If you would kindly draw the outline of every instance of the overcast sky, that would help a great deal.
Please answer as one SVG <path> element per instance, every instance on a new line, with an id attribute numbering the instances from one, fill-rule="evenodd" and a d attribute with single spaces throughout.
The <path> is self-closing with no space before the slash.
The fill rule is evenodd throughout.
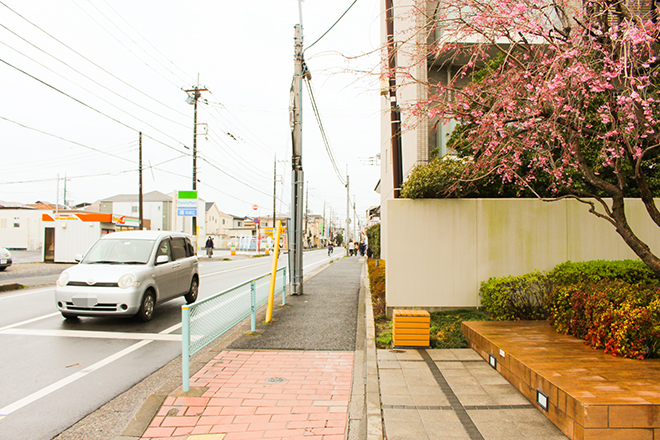
<path id="1" fill-rule="evenodd" d="M 299 21 L 298 0 L 217 1 L 203 0 L 0 0 L 0 151 L 0 200 L 14 202 L 55 201 L 59 174 L 59 198 L 62 203 L 66 176 L 66 199 L 75 203 L 91 202 L 118 194 L 138 193 L 138 131 L 143 132 L 143 190 L 167 192 L 192 189 L 193 106 L 186 103 L 184 90 L 198 83 L 211 91 L 202 93 L 197 122 L 208 124 L 208 135 L 198 135 L 198 196 L 217 203 L 223 211 L 237 215 L 272 214 L 274 157 L 279 161 L 276 174 L 285 181 L 277 184 L 278 211 L 287 212 L 290 201 L 291 139 L 289 124 L 289 93 L 293 74 L 294 26 Z M 305 54 L 318 107 L 342 178 L 348 170 L 358 215 L 380 201 L 374 190 L 379 178 L 379 167 L 368 164 L 379 152 L 378 40 L 380 21 L 378 0 L 358 0 L 342 20 Z M 346 218 L 346 191 L 330 164 L 305 88 L 303 100 L 303 167 L 308 184 L 310 212 L 317 214 L 332 209 L 335 218 Z M 302 3 L 305 48 L 312 44 L 344 13 L 354 0 L 307 0 Z"/>

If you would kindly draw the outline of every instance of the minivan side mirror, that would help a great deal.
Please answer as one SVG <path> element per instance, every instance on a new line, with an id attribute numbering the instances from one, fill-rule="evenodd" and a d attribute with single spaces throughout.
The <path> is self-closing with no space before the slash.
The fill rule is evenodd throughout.
<path id="1" fill-rule="evenodd" d="M 74 260 L 77 264 L 78 263 L 82 260 L 82 254 L 75 254 L 74 256 Z"/>
<path id="2" fill-rule="evenodd" d="M 158 255 L 156 260 L 156 264 L 161 264 L 169 262 L 169 256 L 165 255 Z"/>

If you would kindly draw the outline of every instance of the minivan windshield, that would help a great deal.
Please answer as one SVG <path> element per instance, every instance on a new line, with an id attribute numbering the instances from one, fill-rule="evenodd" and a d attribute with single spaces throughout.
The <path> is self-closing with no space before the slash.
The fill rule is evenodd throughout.
<path id="1" fill-rule="evenodd" d="M 81 264 L 146 264 L 149 260 L 154 244 L 155 240 L 133 239 L 101 239 L 90 250 L 82 261 Z"/>

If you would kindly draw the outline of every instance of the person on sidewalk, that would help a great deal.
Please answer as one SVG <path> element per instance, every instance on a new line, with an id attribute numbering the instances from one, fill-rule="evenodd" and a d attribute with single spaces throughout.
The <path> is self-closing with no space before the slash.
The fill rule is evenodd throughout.
<path id="1" fill-rule="evenodd" d="M 352 240 L 350 240 L 348 244 L 348 246 L 349 256 L 353 256 L 354 252 L 354 244 Z"/>
<path id="2" fill-rule="evenodd" d="M 209 236 L 207 240 L 205 245 L 207 253 L 208 258 L 211 258 L 213 255 L 214 244 L 213 240 L 211 236 Z"/>

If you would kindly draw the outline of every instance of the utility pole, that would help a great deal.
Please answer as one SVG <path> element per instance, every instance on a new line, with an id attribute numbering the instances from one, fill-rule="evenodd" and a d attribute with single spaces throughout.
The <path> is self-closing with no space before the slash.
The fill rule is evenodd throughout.
<path id="1" fill-rule="evenodd" d="M 397 88 L 396 81 L 396 50 L 394 42 L 394 21 L 393 0 L 385 0 L 386 16 L 387 49 L 388 63 L 389 87 L 391 130 L 392 165 L 393 169 L 393 197 L 398 199 L 402 183 L 402 168 L 401 127 L 401 113 L 397 101 L 396 92 Z"/>
<path id="2" fill-rule="evenodd" d="M 67 208 L 67 199 L 66 201 L 67 193 L 67 181 L 66 174 L 65 172 L 64 183 L 63 202 L 64 209 L 65 208 Z"/>
<path id="3" fill-rule="evenodd" d="M 274 156 L 274 173 L 273 196 L 273 238 L 275 238 L 276 228 L 276 195 L 277 173 L 277 162 L 276 153 Z M 280 244 L 275 242 L 274 246 L 278 246 Z"/>
<path id="4" fill-rule="evenodd" d="M 291 224 L 289 228 L 290 248 L 289 255 L 291 295 L 301 295 L 303 291 L 303 269 L 302 258 L 303 254 L 302 239 L 302 206 L 304 175 L 302 167 L 302 101 L 301 97 L 303 76 L 306 76 L 303 54 L 302 17 L 299 24 L 295 26 L 294 48 L 294 75 L 292 89 L 291 127 L 292 131 L 292 180 L 291 203 Z"/>
<path id="5" fill-rule="evenodd" d="M 139 230 L 143 230 L 143 182 L 142 177 L 143 179 L 142 172 L 143 172 L 142 165 L 142 132 L 139 132 L 139 189 L 138 200 L 139 222 Z"/>
<path id="6" fill-rule="evenodd" d="M 346 217 L 346 228 L 345 232 L 346 236 L 344 240 L 346 244 L 346 255 L 348 255 L 349 230 L 350 220 L 350 188 L 349 181 L 348 168 L 347 170 L 346 186 L 347 192 Z"/>
<path id="7" fill-rule="evenodd" d="M 356 208 L 356 204 L 355 201 L 356 197 L 354 194 L 353 211 L 354 215 L 353 216 L 353 224 L 354 236 L 357 242 L 358 240 L 359 242 L 359 238 L 357 230 Z"/>
<path id="8" fill-rule="evenodd" d="M 195 191 L 197 190 L 197 122 L 197 104 L 202 91 L 209 91 L 205 88 L 200 88 L 199 83 L 199 74 L 198 77 L 198 83 L 193 89 L 183 90 L 190 95 L 186 101 L 194 105 L 194 125 L 193 148 L 192 178 L 192 190 Z M 192 216 L 192 235 L 197 236 L 197 216 Z"/>

